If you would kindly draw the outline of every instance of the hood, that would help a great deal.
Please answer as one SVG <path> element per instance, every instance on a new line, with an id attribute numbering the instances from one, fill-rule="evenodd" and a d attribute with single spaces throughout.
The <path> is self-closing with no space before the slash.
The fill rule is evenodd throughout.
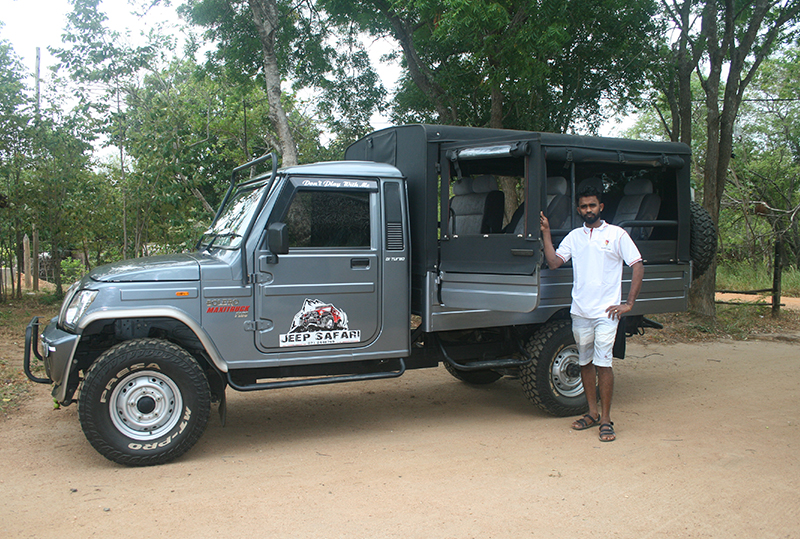
<path id="1" fill-rule="evenodd" d="M 198 261 L 189 254 L 174 254 L 170 255 L 148 257 L 125 260 L 102 266 L 96 268 L 89 273 L 89 277 L 94 281 L 107 282 L 147 282 L 196 281 L 200 279 L 200 271 Z"/>

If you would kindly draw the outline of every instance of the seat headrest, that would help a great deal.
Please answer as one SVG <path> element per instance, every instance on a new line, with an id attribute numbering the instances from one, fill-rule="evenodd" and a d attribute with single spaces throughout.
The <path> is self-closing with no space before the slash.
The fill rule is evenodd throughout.
<path id="1" fill-rule="evenodd" d="M 594 176 L 585 179 L 580 182 L 577 187 L 576 191 L 576 195 L 582 191 L 585 186 L 592 186 L 593 188 L 601 193 L 605 192 L 603 181 L 599 177 Z"/>
<path id="2" fill-rule="evenodd" d="M 499 190 L 497 180 L 491 175 L 481 175 L 474 178 L 473 177 L 472 188 L 475 193 L 485 193 Z"/>
<path id="3" fill-rule="evenodd" d="M 473 179 L 470 177 L 464 177 L 461 179 L 456 181 L 453 185 L 453 191 L 454 195 L 464 195 L 473 193 Z"/>
<path id="4" fill-rule="evenodd" d="M 624 194 L 627 196 L 635 196 L 651 194 L 653 193 L 653 186 L 651 181 L 647 179 L 641 178 L 629 182 L 624 188 Z"/>
<path id="5" fill-rule="evenodd" d="M 567 181 L 564 177 L 551 177 L 547 179 L 547 195 L 566 195 L 568 186 Z"/>

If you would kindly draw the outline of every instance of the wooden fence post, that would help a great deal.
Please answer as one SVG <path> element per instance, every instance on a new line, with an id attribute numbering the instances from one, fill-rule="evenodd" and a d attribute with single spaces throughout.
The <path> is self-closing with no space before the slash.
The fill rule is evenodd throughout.
<path id="1" fill-rule="evenodd" d="M 39 234 L 37 229 L 35 225 L 33 225 L 33 238 L 32 261 L 32 271 L 31 271 L 33 279 L 33 291 L 38 293 L 39 289 Z"/>
<path id="2" fill-rule="evenodd" d="M 774 245 L 773 277 L 772 298 L 772 308 L 771 315 L 776 318 L 780 316 L 781 286 L 783 264 L 782 260 L 783 244 L 783 233 L 778 233 L 775 238 Z"/>
<path id="3" fill-rule="evenodd" d="M 31 253 L 30 238 L 26 233 L 23 237 L 23 262 L 25 277 L 25 288 L 30 290 L 32 285 L 31 274 Z"/>

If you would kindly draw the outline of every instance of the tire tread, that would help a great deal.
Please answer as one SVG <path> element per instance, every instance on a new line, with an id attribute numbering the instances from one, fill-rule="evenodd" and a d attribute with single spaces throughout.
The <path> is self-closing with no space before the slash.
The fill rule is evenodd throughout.
<path id="1" fill-rule="evenodd" d="M 126 341 L 106 350 L 90 367 L 86 372 L 80 388 L 78 403 L 78 410 L 81 426 L 87 439 L 96 450 L 109 460 L 128 466 L 144 466 L 164 464 L 180 456 L 190 449 L 199 439 L 205 430 L 210 413 L 210 396 L 207 379 L 203 371 L 191 355 L 178 345 L 159 339 L 145 338 Z M 165 451 L 152 455 L 131 455 L 118 450 L 105 440 L 91 410 L 87 409 L 91 405 L 84 396 L 87 389 L 86 385 L 94 383 L 98 380 L 105 380 L 109 372 L 120 368 L 119 363 L 110 358 L 124 357 L 134 363 L 136 359 L 152 360 L 154 350 L 186 362 L 190 368 L 185 369 L 190 385 L 197 388 L 204 387 L 205 391 L 198 393 L 199 405 L 193 412 L 197 418 L 197 422 L 187 437 L 182 439 Z"/>

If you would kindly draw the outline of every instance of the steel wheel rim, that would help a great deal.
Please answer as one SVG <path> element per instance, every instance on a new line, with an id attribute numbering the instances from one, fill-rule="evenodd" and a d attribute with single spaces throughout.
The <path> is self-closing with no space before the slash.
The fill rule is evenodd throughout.
<path id="1" fill-rule="evenodd" d="M 109 407 L 111 419 L 117 429 L 128 437 L 143 441 L 154 440 L 172 429 L 179 422 L 183 408 L 181 394 L 176 384 L 168 377 L 158 371 L 139 371 L 124 379 L 112 392 Z"/>
<path id="2" fill-rule="evenodd" d="M 551 374 L 551 382 L 556 392 L 566 397 L 579 397 L 583 392 L 583 387 L 580 372 L 579 355 L 576 345 L 570 345 L 560 350 L 554 359 Z"/>

